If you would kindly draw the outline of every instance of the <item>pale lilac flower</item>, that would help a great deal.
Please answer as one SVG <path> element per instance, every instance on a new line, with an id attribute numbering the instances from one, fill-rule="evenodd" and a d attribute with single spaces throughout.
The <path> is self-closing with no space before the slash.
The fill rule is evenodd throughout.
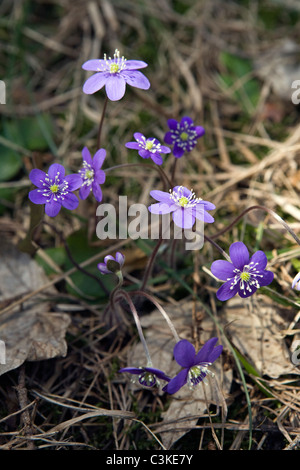
<path id="1" fill-rule="evenodd" d="M 163 214 L 172 213 L 172 217 L 175 224 L 179 227 L 186 229 L 192 228 L 196 219 L 200 220 L 207 223 L 212 223 L 215 219 L 206 211 L 215 209 L 215 205 L 209 202 L 196 197 L 194 192 L 182 186 L 177 186 L 168 192 L 170 193 L 157 190 L 150 191 L 150 195 L 159 202 L 148 207 L 150 212 L 156 214 Z"/>
<path id="2" fill-rule="evenodd" d="M 82 179 L 82 185 L 79 191 L 79 197 L 83 200 L 87 198 L 91 191 L 92 191 L 95 198 L 100 203 L 102 199 L 102 191 L 100 185 L 104 183 L 106 178 L 105 172 L 101 168 L 103 164 L 104 160 L 106 156 L 106 151 L 103 149 L 99 149 L 92 158 L 90 153 L 87 147 L 84 147 L 82 151 L 83 163 L 83 167 L 79 170 L 79 174 Z"/>
<path id="3" fill-rule="evenodd" d="M 136 375 L 138 375 L 138 381 L 142 386 L 150 388 L 156 385 L 160 381 L 156 379 L 160 379 L 168 382 L 170 379 L 164 372 L 158 369 L 150 367 L 126 367 L 120 369 L 119 372 L 124 372 Z"/>
<path id="4" fill-rule="evenodd" d="M 169 119 L 167 122 L 170 129 L 165 135 L 164 140 L 168 145 L 174 145 L 173 149 L 173 153 L 176 158 L 182 157 L 185 152 L 189 152 L 196 146 L 197 140 L 205 134 L 205 129 L 200 126 L 194 126 L 193 120 L 189 116 L 184 116 L 179 123 L 174 119 Z"/>
<path id="5" fill-rule="evenodd" d="M 161 145 L 159 141 L 155 138 L 146 138 L 142 133 L 137 132 L 133 134 L 137 142 L 129 142 L 125 144 L 126 147 L 131 149 L 138 150 L 138 154 L 144 159 L 151 158 L 155 164 L 161 165 L 163 162 L 162 154 L 166 154 L 172 152 L 168 147 Z"/>
<path id="6" fill-rule="evenodd" d="M 107 58 L 105 54 L 103 59 L 94 59 L 86 61 L 81 67 L 85 70 L 97 72 L 87 79 L 83 87 L 83 92 L 87 94 L 92 94 L 98 91 L 104 86 L 106 91 L 107 97 L 112 101 L 117 101 L 124 97 L 126 85 L 127 84 L 134 87 L 145 90 L 149 89 L 150 83 L 143 73 L 142 73 L 137 69 L 145 68 L 148 64 L 143 61 L 135 60 L 127 60 L 123 57 L 120 57 L 119 51 L 116 48 L 113 58 Z"/>
<path id="7" fill-rule="evenodd" d="M 204 380 L 207 375 L 213 373 L 208 369 L 212 364 L 221 354 L 223 349 L 223 345 L 214 346 L 219 339 L 215 337 L 207 341 L 197 354 L 196 354 L 194 346 L 187 340 L 182 340 L 175 344 L 173 353 L 175 361 L 183 368 L 175 377 L 170 380 L 163 390 L 170 394 L 174 394 L 187 383 L 191 389 Z"/>
<path id="8" fill-rule="evenodd" d="M 116 273 L 120 272 L 125 260 L 125 256 L 120 252 L 116 252 L 115 258 L 111 255 L 107 255 L 104 259 L 104 263 L 99 263 L 97 267 L 99 267 L 98 268 L 102 274 L 107 274 Z"/>
<path id="9" fill-rule="evenodd" d="M 62 206 L 67 209 L 72 210 L 76 209 L 79 203 L 78 199 L 73 192 L 81 186 L 82 182 L 81 176 L 77 174 L 65 175 L 65 169 L 61 164 L 55 163 L 49 167 L 48 174 L 39 169 L 33 169 L 28 176 L 31 181 L 38 188 L 29 192 L 29 199 L 36 204 L 45 204 L 45 213 L 51 217 L 55 217 L 59 212 Z"/>
<path id="10" fill-rule="evenodd" d="M 300 288 L 300 271 L 295 277 L 293 280 L 292 284 L 292 288 L 298 290 L 299 292 Z"/>
<path id="11" fill-rule="evenodd" d="M 248 250 L 243 242 L 236 242 L 230 245 L 229 251 L 231 262 L 224 260 L 218 260 L 213 262 L 211 266 L 211 271 L 214 276 L 226 282 L 219 288 L 216 295 L 219 300 L 225 301 L 231 298 L 237 294 L 243 298 L 253 295 L 260 287 L 269 285 L 273 280 L 274 276 L 273 272 L 265 270 L 267 263 L 267 258 L 264 252 L 260 250 L 254 253 L 250 258 Z"/>

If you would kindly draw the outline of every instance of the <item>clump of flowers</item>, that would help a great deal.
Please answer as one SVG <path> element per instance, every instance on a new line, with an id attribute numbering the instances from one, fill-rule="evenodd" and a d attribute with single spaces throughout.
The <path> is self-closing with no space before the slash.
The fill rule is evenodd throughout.
<path id="1" fill-rule="evenodd" d="M 55 163 L 49 167 L 48 174 L 39 169 L 32 169 L 29 175 L 30 180 L 37 188 L 30 191 L 28 197 L 35 204 L 45 204 L 45 212 L 48 216 L 53 217 L 57 216 L 60 211 L 62 206 L 68 210 L 72 210 L 76 209 L 79 203 L 77 196 L 72 193 L 82 185 L 82 180 L 79 174 L 75 174 L 65 175 L 65 169 L 61 164 Z"/>
<path id="2" fill-rule="evenodd" d="M 201 382 L 204 381 L 207 374 L 213 374 L 209 369 L 209 368 L 221 354 L 223 349 L 222 345 L 214 346 L 219 339 L 215 337 L 207 341 L 197 354 L 196 354 L 194 346 L 187 340 L 182 340 L 175 344 L 173 354 L 176 361 L 182 368 L 182 370 L 164 386 L 163 390 L 170 394 L 173 394 L 177 392 L 186 384 L 192 389 Z"/>
<path id="3" fill-rule="evenodd" d="M 267 263 L 267 258 L 264 252 L 260 250 L 254 253 L 250 258 L 248 249 L 243 242 L 235 242 L 230 247 L 229 251 L 231 262 L 224 260 L 218 260 L 213 262 L 211 266 L 211 271 L 214 276 L 226 282 L 219 288 L 216 295 L 219 300 L 225 301 L 231 298 L 237 294 L 242 298 L 246 298 L 254 294 L 260 287 L 269 285 L 273 281 L 274 275 L 271 271 L 265 270 Z"/>
<path id="4" fill-rule="evenodd" d="M 159 202 L 148 207 L 150 212 L 156 214 L 163 214 L 172 213 L 172 217 L 174 222 L 178 227 L 188 229 L 192 228 L 196 219 L 200 220 L 207 223 L 212 223 L 215 219 L 206 211 L 215 209 L 215 205 L 210 202 L 202 200 L 201 198 L 197 198 L 194 192 L 183 186 L 177 186 L 168 192 L 157 190 L 150 191 L 150 195 Z"/>
<path id="5" fill-rule="evenodd" d="M 176 158 L 182 157 L 184 153 L 189 152 L 196 146 L 197 140 L 205 134 L 205 129 L 200 126 L 195 126 L 193 121 L 189 116 L 184 116 L 179 123 L 174 119 L 169 119 L 167 122 L 170 130 L 165 134 L 164 141 L 169 145 L 173 145 L 173 153 Z"/>
<path id="6" fill-rule="evenodd" d="M 138 380 L 139 384 L 145 387 L 150 388 L 154 387 L 155 385 L 159 385 L 159 380 L 163 380 L 169 382 L 170 378 L 162 371 L 158 369 L 151 367 L 126 367 L 119 370 L 122 374 L 124 372 L 129 373 L 134 375 L 138 375 Z"/>
<path id="7" fill-rule="evenodd" d="M 163 162 L 162 154 L 167 154 L 171 152 L 170 148 L 164 146 L 155 138 L 146 138 L 142 133 L 137 132 L 133 134 L 137 142 L 129 142 L 125 144 L 126 147 L 131 149 L 138 150 L 138 154 L 145 159 L 151 158 L 154 163 L 161 165 Z"/>
<path id="8" fill-rule="evenodd" d="M 104 86 L 108 98 L 112 101 L 117 101 L 123 98 L 126 90 L 126 84 L 141 89 L 146 90 L 150 88 L 150 83 L 146 76 L 137 69 L 146 68 L 148 64 L 143 61 L 135 60 L 127 60 L 122 56 L 121 58 L 119 52 L 116 48 L 113 58 L 107 58 L 105 54 L 103 59 L 94 59 L 86 61 L 82 66 L 84 70 L 97 72 L 87 79 L 83 87 L 83 92 L 86 94 L 92 94 L 98 91 Z"/>
<path id="9" fill-rule="evenodd" d="M 103 164 L 104 160 L 106 156 L 106 151 L 103 149 L 99 149 L 92 158 L 90 153 L 87 147 L 84 147 L 82 151 L 83 163 L 82 167 L 79 171 L 79 174 L 82 180 L 82 185 L 79 192 L 79 197 L 83 200 L 87 198 L 91 191 L 92 191 L 95 198 L 98 202 L 102 202 L 102 191 L 100 185 L 104 183 L 106 178 L 105 172 L 101 168 Z"/>

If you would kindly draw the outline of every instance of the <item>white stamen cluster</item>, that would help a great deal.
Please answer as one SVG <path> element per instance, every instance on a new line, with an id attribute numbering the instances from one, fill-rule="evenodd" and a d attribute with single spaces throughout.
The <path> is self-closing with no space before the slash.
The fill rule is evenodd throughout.
<path id="1" fill-rule="evenodd" d="M 149 151 L 152 153 L 160 153 L 161 151 L 161 144 L 159 143 L 155 143 L 155 139 L 146 139 L 145 136 L 141 136 L 141 138 L 137 139 L 137 141 L 143 148 L 144 149 Z"/>
<path id="2" fill-rule="evenodd" d="M 183 124 L 177 123 L 177 128 L 171 131 L 174 143 L 175 143 L 180 147 L 185 149 L 190 147 L 190 145 L 193 145 L 197 137 L 197 133 L 195 129 L 191 129 L 189 123 L 185 121 Z"/>
<path id="3" fill-rule="evenodd" d="M 245 293 L 247 291 L 251 293 L 254 287 L 257 289 L 261 287 L 258 278 L 263 278 L 263 276 L 260 272 L 256 267 L 259 263 L 250 262 L 249 264 L 244 266 L 243 271 L 241 271 L 238 269 L 233 269 L 236 274 L 232 280 L 231 287 L 230 286 L 231 291 L 239 282 L 239 289 Z"/>
<path id="4" fill-rule="evenodd" d="M 46 202 L 48 203 L 52 201 L 56 202 L 60 200 L 64 200 L 64 197 L 69 193 L 68 186 L 68 182 L 65 180 L 60 181 L 60 171 L 55 176 L 54 180 L 49 178 L 48 173 L 44 180 L 40 180 L 44 188 L 36 190 L 41 193 L 45 197 L 47 198 Z"/>
<path id="5" fill-rule="evenodd" d="M 192 188 L 188 196 L 184 196 L 183 193 L 183 186 L 181 186 L 175 190 L 169 190 L 170 194 L 170 198 L 180 207 L 189 208 L 193 207 L 203 199 L 196 197 L 195 193 L 194 192 Z"/>
<path id="6" fill-rule="evenodd" d="M 81 170 L 79 172 L 80 175 L 83 180 L 83 182 L 82 186 L 91 186 L 94 180 L 94 171 L 91 165 L 85 161 L 83 161 L 83 166 Z"/>
<path id="7" fill-rule="evenodd" d="M 213 372 L 212 372 L 207 368 L 212 364 L 208 362 L 206 363 L 202 363 L 194 366 L 190 368 L 188 374 L 187 383 L 190 389 L 191 389 L 196 385 L 201 382 L 203 382 L 207 384 L 205 377 L 209 374 L 212 376 L 214 376 Z"/>
<path id="8" fill-rule="evenodd" d="M 123 70 L 126 66 L 126 60 L 124 56 L 120 57 L 120 53 L 118 49 L 116 49 L 113 58 L 109 57 L 107 58 L 106 54 L 104 54 L 104 58 L 105 64 L 104 70 L 102 69 L 101 64 L 98 68 L 99 73 L 100 72 L 102 71 L 107 71 L 111 73 L 112 74 L 118 73 Z"/>

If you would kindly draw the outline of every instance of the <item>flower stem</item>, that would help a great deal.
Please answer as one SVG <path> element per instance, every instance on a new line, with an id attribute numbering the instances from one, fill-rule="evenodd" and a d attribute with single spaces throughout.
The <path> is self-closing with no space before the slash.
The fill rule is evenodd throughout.
<path id="1" fill-rule="evenodd" d="M 162 235 L 161 235 L 153 251 L 152 252 L 150 257 L 148 261 L 148 264 L 145 271 L 144 276 L 140 289 L 142 291 L 144 291 L 145 288 L 149 277 L 153 268 L 153 265 L 158 252 L 163 240 Z"/>
<path id="2" fill-rule="evenodd" d="M 156 300 L 153 296 L 143 291 L 139 290 L 130 293 L 133 295 L 142 295 L 149 299 L 157 308 L 160 312 L 166 321 L 173 335 L 176 342 L 180 341 L 180 339 L 172 322 L 168 315 L 161 305 Z"/>
<path id="3" fill-rule="evenodd" d="M 136 309 L 129 294 L 125 291 L 121 289 L 120 288 L 117 292 L 118 296 L 125 298 L 125 299 L 129 305 L 131 311 L 133 315 L 137 328 L 139 336 L 146 354 L 147 360 L 147 365 L 150 366 L 152 365 L 152 361 L 151 359 L 149 350 L 143 333 L 140 320 Z"/>
<path id="4" fill-rule="evenodd" d="M 165 181 L 165 186 L 169 186 L 169 188 L 172 188 L 173 187 L 171 182 L 164 170 L 159 166 L 157 165 L 153 165 L 145 163 L 146 164 L 138 163 L 125 163 L 127 164 L 122 164 L 113 166 L 106 169 L 105 168 L 105 172 L 111 171 L 116 169 L 121 168 L 135 166 L 140 166 L 145 167 L 145 166 L 149 167 L 158 171 Z"/>
<path id="5" fill-rule="evenodd" d="M 103 124 L 104 119 L 107 106 L 108 102 L 108 97 L 106 96 L 104 103 L 103 109 L 99 125 L 97 139 L 97 150 L 100 149 L 101 135 Z"/>

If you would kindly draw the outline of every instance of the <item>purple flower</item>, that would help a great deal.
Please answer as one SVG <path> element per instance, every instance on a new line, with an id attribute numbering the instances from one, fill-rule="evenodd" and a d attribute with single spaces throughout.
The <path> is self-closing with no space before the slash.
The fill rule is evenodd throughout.
<path id="1" fill-rule="evenodd" d="M 115 258 L 111 255 L 106 255 L 104 259 L 104 263 L 99 263 L 97 267 L 99 267 L 98 268 L 102 274 L 107 274 L 116 273 L 120 272 L 125 260 L 125 256 L 120 252 L 116 252 Z"/>
<path id="2" fill-rule="evenodd" d="M 97 72 L 87 79 L 83 87 L 83 92 L 87 94 L 92 94 L 100 90 L 105 85 L 107 97 L 112 101 L 120 100 L 125 95 L 126 84 L 140 89 L 147 90 L 150 86 L 150 81 L 137 69 L 145 68 L 148 64 L 142 61 L 136 60 L 127 60 L 119 55 L 119 52 L 116 48 L 113 58 L 107 58 L 105 54 L 103 59 L 95 59 L 86 61 L 81 67 L 85 70 Z"/>
<path id="3" fill-rule="evenodd" d="M 300 288 L 300 271 L 295 277 L 293 280 L 292 284 L 292 288 L 298 290 L 299 292 Z"/>
<path id="4" fill-rule="evenodd" d="M 92 191 L 95 198 L 100 203 L 102 199 L 102 192 L 100 186 L 100 184 L 104 183 L 106 178 L 105 172 L 101 168 L 103 163 L 106 156 L 106 151 L 103 149 L 99 149 L 92 158 L 90 153 L 86 146 L 82 149 L 83 165 L 79 172 L 80 178 L 81 176 L 83 182 L 79 192 L 79 196 L 82 200 L 86 199 L 91 191 Z"/>
<path id="5" fill-rule="evenodd" d="M 189 152 L 195 147 L 198 138 L 202 137 L 205 133 L 205 129 L 200 126 L 194 126 L 193 120 L 190 117 L 184 116 L 179 123 L 174 119 L 169 119 L 167 122 L 170 129 L 165 135 L 164 140 L 168 145 L 174 145 L 173 149 L 173 153 L 176 158 L 180 158 L 185 152 Z"/>
<path id="6" fill-rule="evenodd" d="M 151 158 L 153 162 L 159 165 L 163 164 L 162 154 L 166 154 L 172 152 L 168 147 L 161 145 L 159 141 L 155 138 L 150 138 L 146 139 L 144 135 L 138 132 L 134 133 L 135 142 L 129 142 L 124 145 L 128 148 L 138 150 L 138 154 L 144 159 Z"/>
<path id="7" fill-rule="evenodd" d="M 175 225 L 187 229 L 192 228 L 196 219 L 209 223 L 214 222 L 214 218 L 208 213 L 205 211 L 215 209 L 215 205 L 207 201 L 205 201 L 200 198 L 196 198 L 195 193 L 182 186 L 176 186 L 169 193 L 158 190 L 151 191 L 150 195 L 159 202 L 148 207 L 150 212 L 156 214 L 163 214 L 172 213 L 172 217 Z"/>
<path id="8" fill-rule="evenodd" d="M 158 369 L 150 367 L 140 367 L 136 368 L 132 367 L 125 367 L 127 368 L 122 368 L 118 371 L 121 372 L 126 372 L 131 374 L 138 375 L 138 381 L 142 386 L 147 387 L 153 387 L 158 382 L 160 382 L 156 379 L 160 379 L 168 382 L 170 379 L 164 372 Z"/>
<path id="9" fill-rule="evenodd" d="M 29 177 L 30 181 L 39 189 L 35 189 L 29 192 L 29 199 L 36 204 L 45 204 L 45 213 L 51 217 L 55 217 L 59 212 L 62 206 L 67 209 L 72 210 L 76 209 L 79 203 L 78 198 L 72 193 L 81 186 L 82 182 L 81 176 L 77 174 L 73 174 L 65 176 L 65 169 L 62 165 L 55 163 L 50 166 L 47 174 L 43 171 L 39 169 L 34 169 L 30 172 Z"/>
<path id="10" fill-rule="evenodd" d="M 215 337 L 207 341 L 197 354 L 196 354 L 194 346 L 187 340 L 182 340 L 175 344 L 173 353 L 176 361 L 183 369 L 173 378 L 169 382 L 163 389 L 165 391 L 170 394 L 174 394 L 187 383 L 191 389 L 192 388 L 204 380 L 208 373 L 213 374 L 208 368 L 220 355 L 223 349 L 223 345 L 214 346 L 219 339 Z"/>
<path id="11" fill-rule="evenodd" d="M 226 282 L 220 287 L 216 294 L 218 299 L 222 301 L 226 301 L 234 296 L 238 293 L 240 297 L 245 298 L 254 294 L 259 287 L 270 285 L 275 275 L 270 271 L 265 270 L 267 263 L 267 258 L 263 251 L 256 251 L 250 259 L 249 253 L 247 248 L 243 242 L 235 242 L 230 246 L 229 251 L 231 261 L 219 260 L 213 262 L 211 268 L 213 275 Z"/>

